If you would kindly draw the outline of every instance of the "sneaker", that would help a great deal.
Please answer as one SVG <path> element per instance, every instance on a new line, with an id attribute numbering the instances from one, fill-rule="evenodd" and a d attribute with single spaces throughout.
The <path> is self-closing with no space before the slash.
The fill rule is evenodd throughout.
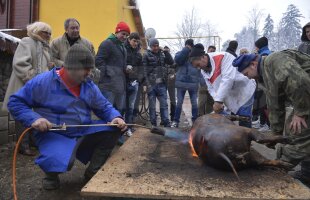
<path id="1" fill-rule="evenodd" d="M 260 126 L 262 127 L 257 130 L 260 132 L 265 132 L 270 131 L 270 127 L 266 124 Z"/>
<path id="2" fill-rule="evenodd" d="M 131 137 L 133 133 L 131 129 L 130 128 L 128 129 L 127 130 L 124 134 L 125 136 L 130 137 Z"/>
<path id="3" fill-rule="evenodd" d="M 262 125 L 258 123 L 259 124 L 252 125 L 252 128 L 257 129 L 263 128 L 262 127 Z"/>
<path id="4" fill-rule="evenodd" d="M 252 126 L 256 125 L 260 125 L 260 119 L 259 119 L 255 121 L 252 121 Z"/>
<path id="5" fill-rule="evenodd" d="M 164 123 L 164 127 L 171 127 L 171 123 L 169 122 L 165 124 Z"/>
<path id="6" fill-rule="evenodd" d="M 53 173 L 53 172 L 51 173 L 46 173 L 46 175 L 44 179 L 43 177 L 42 183 L 43 189 L 48 190 L 55 190 L 59 188 L 60 186 L 60 180 L 58 176 L 58 173 Z"/>
<path id="7" fill-rule="evenodd" d="M 178 128 L 179 124 L 177 123 L 179 122 L 173 121 L 171 125 L 172 128 Z"/>

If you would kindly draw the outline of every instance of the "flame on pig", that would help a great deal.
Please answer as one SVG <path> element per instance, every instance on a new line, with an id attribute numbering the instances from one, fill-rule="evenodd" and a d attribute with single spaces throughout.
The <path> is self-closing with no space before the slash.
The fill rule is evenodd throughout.
<path id="1" fill-rule="evenodd" d="M 198 156 L 194 148 L 193 143 L 193 139 L 195 131 L 193 128 L 190 132 L 188 141 L 189 143 L 189 145 L 191 149 L 192 155 L 194 157 L 198 157 Z"/>

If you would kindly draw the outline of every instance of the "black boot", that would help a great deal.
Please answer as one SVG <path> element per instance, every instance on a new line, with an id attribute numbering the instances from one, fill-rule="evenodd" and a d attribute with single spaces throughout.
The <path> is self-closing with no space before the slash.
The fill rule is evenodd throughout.
<path id="1" fill-rule="evenodd" d="M 45 178 L 43 178 L 42 183 L 43 189 L 48 190 L 55 190 L 59 188 L 60 186 L 60 180 L 58 176 L 59 173 L 55 172 L 47 172 L 49 173 L 45 173 Z"/>
<path id="2" fill-rule="evenodd" d="M 110 155 L 112 151 L 112 149 L 108 150 L 98 147 L 95 149 L 89 164 L 85 171 L 84 176 L 85 180 L 88 181 L 93 177 L 106 161 Z"/>
<path id="3" fill-rule="evenodd" d="M 95 147 L 89 164 L 85 171 L 84 176 L 85 180 L 87 181 L 93 177 L 106 161 L 110 155 L 118 140 L 122 133 L 119 131 L 114 131 L 112 132 L 101 132 L 87 136 L 81 146 L 85 144 L 87 148 L 88 144 L 92 144 L 96 146 Z"/>
<path id="4" fill-rule="evenodd" d="M 295 179 L 297 179 L 309 187 L 310 187 L 310 161 L 308 158 L 307 160 L 301 161 L 300 166 L 301 164 L 301 170 L 299 171 L 294 172 L 292 175 Z"/>

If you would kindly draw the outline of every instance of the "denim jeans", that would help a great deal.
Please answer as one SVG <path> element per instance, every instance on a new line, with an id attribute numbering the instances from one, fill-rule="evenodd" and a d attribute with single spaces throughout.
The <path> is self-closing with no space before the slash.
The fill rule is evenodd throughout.
<path id="1" fill-rule="evenodd" d="M 142 96 L 143 90 L 143 83 L 139 83 L 138 91 L 137 92 L 136 99 L 134 107 L 133 116 L 134 118 L 138 116 L 140 110 L 139 105 L 140 107 L 140 99 L 141 99 L 143 95 Z"/>
<path id="2" fill-rule="evenodd" d="M 244 105 L 240 107 L 236 114 L 239 115 L 243 116 L 247 116 L 251 118 L 250 119 L 252 119 L 252 110 L 254 102 L 254 94 Z M 239 126 L 242 126 L 250 128 L 252 127 L 252 123 L 251 120 L 249 122 L 243 121 L 239 121 Z"/>
<path id="3" fill-rule="evenodd" d="M 139 86 L 139 83 L 137 83 L 134 85 L 130 84 L 132 83 L 127 83 L 126 98 L 126 104 L 125 119 L 126 123 L 133 123 L 133 112 L 137 95 Z"/>
<path id="4" fill-rule="evenodd" d="M 194 122 L 196 119 L 198 115 L 198 111 L 197 96 L 197 90 L 190 90 L 179 88 L 177 88 L 177 103 L 175 115 L 174 120 L 175 122 L 179 123 L 180 119 L 180 117 L 182 110 L 182 106 L 184 98 L 186 91 L 188 91 L 190 96 L 190 99 L 192 107 L 192 121 Z"/>
<path id="5" fill-rule="evenodd" d="M 124 112 L 124 104 L 125 94 L 121 93 L 116 93 L 109 91 L 105 90 L 101 90 L 101 91 L 103 95 L 122 115 Z"/>
<path id="6" fill-rule="evenodd" d="M 164 83 L 160 83 L 152 86 L 148 92 L 149 106 L 149 111 L 151 124 L 154 126 L 157 126 L 156 117 L 156 97 L 159 101 L 160 105 L 160 112 L 161 120 L 164 124 L 164 126 L 168 126 L 170 124 L 168 116 L 168 112 L 167 93 L 167 89 L 165 84 Z"/>
<path id="7" fill-rule="evenodd" d="M 237 115 L 250 117 L 250 121 L 246 122 L 248 121 L 239 121 L 239 126 L 241 126 L 251 128 L 252 126 L 252 111 L 254 100 L 254 94 L 244 105 L 240 107 L 236 114 Z M 226 114 L 227 115 L 228 113 L 224 111 L 223 111 L 221 112 L 220 113 L 220 114 L 224 114 L 224 115 Z"/>
<path id="8" fill-rule="evenodd" d="M 176 106 L 176 102 L 175 87 L 175 80 L 168 80 L 168 82 L 167 86 L 170 102 L 170 118 L 172 122 L 174 119 Z"/>

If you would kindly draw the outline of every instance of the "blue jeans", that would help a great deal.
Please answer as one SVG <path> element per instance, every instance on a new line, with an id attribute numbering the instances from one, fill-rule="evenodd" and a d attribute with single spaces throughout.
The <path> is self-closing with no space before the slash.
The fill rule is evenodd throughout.
<path id="1" fill-rule="evenodd" d="M 160 83 L 152 86 L 148 92 L 149 106 L 149 111 L 151 124 L 154 126 L 157 126 L 156 117 L 156 97 L 159 101 L 160 105 L 160 112 L 161 120 L 164 124 L 164 126 L 168 126 L 170 124 L 168 116 L 168 112 L 167 93 L 167 89 L 165 84 L 164 83 Z"/>
<path id="2" fill-rule="evenodd" d="M 124 111 L 124 104 L 125 94 L 121 93 L 115 93 L 110 91 L 102 90 L 101 91 L 103 95 L 122 115 Z"/>
<path id="3" fill-rule="evenodd" d="M 197 96 L 197 90 L 190 90 L 179 88 L 177 88 L 177 103 L 174 120 L 175 122 L 179 123 L 180 119 L 180 117 L 182 110 L 182 103 L 183 105 L 184 98 L 186 91 L 188 91 L 190 96 L 190 99 L 192 107 L 192 121 L 194 122 L 196 119 L 198 115 L 198 111 Z"/>
<path id="4" fill-rule="evenodd" d="M 242 126 L 250 128 L 252 127 L 252 121 L 251 123 L 252 117 L 252 110 L 254 102 L 254 94 L 244 105 L 240 107 L 236 114 L 239 115 L 243 116 L 247 116 L 250 117 L 251 120 L 249 122 L 243 121 L 239 121 L 239 126 Z"/>
<path id="5" fill-rule="evenodd" d="M 131 83 L 127 83 L 126 98 L 126 104 L 125 119 L 126 123 L 132 123 L 133 121 L 133 112 L 137 95 L 139 86 L 139 83 L 137 83 L 133 86 L 132 87 Z"/>
<path id="6" fill-rule="evenodd" d="M 244 105 L 240 107 L 236 114 L 237 115 L 243 116 L 247 116 L 250 117 L 251 120 L 249 122 L 245 121 L 239 121 L 239 126 L 241 126 L 251 128 L 252 126 L 252 110 L 254 102 L 254 94 Z M 223 111 L 223 112 L 219 113 L 222 114 L 227 114 L 227 113 Z"/>

